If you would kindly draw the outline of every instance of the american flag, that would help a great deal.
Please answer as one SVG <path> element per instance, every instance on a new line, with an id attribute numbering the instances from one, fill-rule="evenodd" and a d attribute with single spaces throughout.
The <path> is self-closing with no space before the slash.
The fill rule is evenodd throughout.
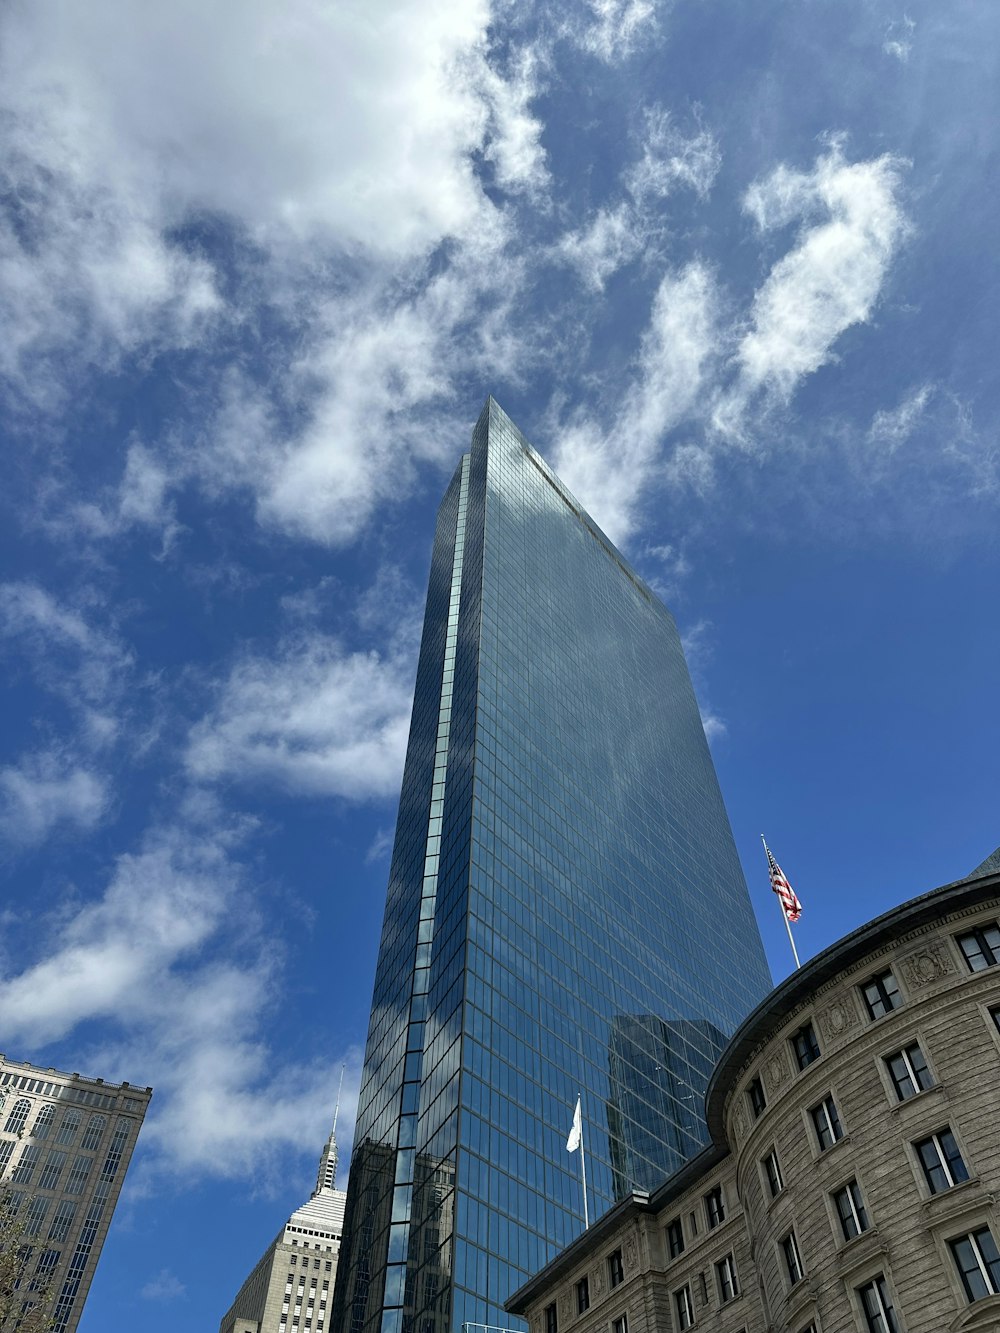
<path id="1" fill-rule="evenodd" d="M 764 845 L 768 860 L 770 881 L 772 889 L 778 897 L 787 921 L 793 924 L 800 919 L 802 912 L 802 906 L 798 898 L 765 842 Z"/>

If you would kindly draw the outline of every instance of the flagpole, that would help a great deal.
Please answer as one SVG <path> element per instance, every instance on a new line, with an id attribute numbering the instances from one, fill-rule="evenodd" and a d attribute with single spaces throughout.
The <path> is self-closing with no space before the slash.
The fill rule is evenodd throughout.
<path id="1" fill-rule="evenodd" d="M 779 906 L 786 929 L 796 969 L 799 970 L 801 966 L 791 929 L 791 926 L 784 905 L 779 896 L 778 900 Z M 770 854 L 763 834 L 761 834 L 761 839 L 770 865 Z"/>
<path id="2" fill-rule="evenodd" d="M 585 1230 L 589 1229 L 589 1217 L 587 1197 L 587 1188 L 585 1162 L 585 1155 L 583 1125 L 582 1102 L 582 1093 L 578 1094 L 581 1112 L 580 1153 Z"/>

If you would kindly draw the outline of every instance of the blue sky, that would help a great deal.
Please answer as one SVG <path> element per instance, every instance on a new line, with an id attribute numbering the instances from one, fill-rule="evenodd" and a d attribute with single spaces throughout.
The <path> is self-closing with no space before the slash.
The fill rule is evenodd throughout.
<path id="1" fill-rule="evenodd" d="M 965 874 L 1000 842 L 996 781 L 1000 461 L 997 442 L 998 7 L 969 0 L 714 0 L 522 0 L 230 0 L 150 6 L 130 0 L 9 0 L 0 17 L 0 107 L 4 128 L 0 222 L 0 389 L 5 455 L 0 596 L 4 750 L 0 762 L 0 1045 L 11 1056 L 156 1087 L 153 1104 L 84 1317 L 83 1330 L 211 1328 L 285 1215 L 308 1194 L 345 1062 L 342 1149 L 349 1148 L 435 507 L 490 391 L 675 611 L 776 979 L 791 963 L 757 839 L 762 828 L 806 907 L 797 935 L 803 958 L 897 901 Z"/>

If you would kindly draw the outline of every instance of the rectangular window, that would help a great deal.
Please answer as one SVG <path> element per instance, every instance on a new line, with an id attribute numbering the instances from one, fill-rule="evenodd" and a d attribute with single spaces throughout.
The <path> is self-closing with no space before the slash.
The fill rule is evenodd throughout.
<path id="1" fill-rule="evenodd" d="M 820 1058 L 821 1052 L 812 1023 L 808 1022 L 794 1033 L 791 1040 L 797 1064 L 799 1071 L 803 1070 L 811 1063 Z"/>
<path id="2" fill-rule="evenodd" d="M 48 1234 L 48 1239 L 58 1241 L 64 1241 L 75 1216 L 76 1204 L 69 1200 L 63 1200 L 57 1205 Z"/>
<path id="3" fill-rule="evenodd" d="M 620 1284 L 624 1279 L 624 1275 L 621 1249 L 614 1251 L 609 1257 L 607 1261 L 609 1278 L 609 1284 L 613 1288 Z"/>
<path id="4" fill-rule="evenodd" d="M 797 1284 L 803 1278 L 803 1269 L 796 1239 L 794 1232 L 790 1232 L 781 1242 L 781 1246 L 788 1278 L 791 1285 Z"/>
<path id="5" fill-rule="evenodd" d="M 623 1313 L 613 1321 L 612 1329 L 614 1333 L 628 1333 L 628 1323 L 627 1314 Z"/>
<path id="6" fill-rule="evenodd" d="M 856 1180 L 851 1180 L 848 1184 L 833 1194 L 834 1201 L 840 1222 L 844 1239 L 849 1241 L 869 1229 L 869 1222 L 860 1188 Z"/>
<path id="7" fill-rule="evenodd" d="M 546 1307 L 544 1313 L 545 1329 L 545 1333 L 557 1333 L 557 1305 L 553 1303 Z"/>
<path id="8" fill-rule="evenodd" d="M 694 1322 L 693 1308 L 689 1286 L 685 1286 L 674 1294 L 675 1307 L 678 1329 L 683 1330 L 691 1328 Z"/>
<path id="9" fill-rule="evenodd" d="M 872 1281 L 857 1289 L 857 1293 L 865 1320 L 868 1333 L 900 1333 L 899 1326 L 884 1276 L 881 1274 Z"/>
<path id="10" fill-rule="evenodd" d="M 918 1042 L 914 1042 L 885 1059 L 898 1100 L 903 1101 L 933 1086 L 934 1082 Z"/>
<path id="11" fill-rule="evenodd" d="M 895 977 L 890 969 L 869 979 L 861 988 L 870 1017 L 873 1021 L 900 1007 L 903 1001 Z"/>
<path id="12" fill-rule="evenodd" d="M 739 1293 L 737 1277 L 733 1255 L 729 1254 L 715 1265 L 721 1301 L 724 1304 L 735 1298 Z"/>
<path id="13" fill-rule="evenodd" d="M 826 1150 L 843 1137 L 843 1130 L 833 1097 L 829 1095 L 820 1103 L 811 1109 L 810 1114 L 821 1150 Z"/>
<path id="14" fill-rule="evenodd" d="M 585 1275 L 576 1285 L 577 1305 L 578 1313 L 582 1314 L 589 1309 L 590 1304 L 589 1287 L 589 1278 Z"/>
<path id="15" fill-rule="evenodd" d="M 24 1147 L 18 1162 L 11 1176 L 11 1182 L 19 1184 L 30 1184 L 37 1164 L 39 1160 L 41 1149 L 33 1144 L 29 1144 Z"/>
<path id="16" fill-rule="evenodd" d="M 931 1193 L 940 1193 L 968 1179 L 969 1174 L 954 1137 L 949 1128 L 945 1128 L 918 1142 L 914 1145 Z"/>
<path id="17" fill-rule="evenodd" d="M 972 1302 L 994 1294 L 1000 1294 L 1000 1253 L 989 1227 L 984 1227 L 949 1242 L 950 1247 L 964 1287 L 968 1301 Z"/>
<path id="18" fill-rule="evenodd" d="M 725 1220 L 725 1208 L 722 1187 L 718 1186 L 705 1195 L 705 1204 L 706 1216 L 709 1229 L 713 1229 Z"/>
<path id="19" fill-rule="evenodd" d="M 56 1189 L 67 1155 L 63 1150 L 51 1149 L 48 1154 L 45 1164 L 39 1179 L 39 1188 L 43 1190 L 52 1190 Z"/>
<path id="20" fill-rule="evenodd" d="M 766 1099 L 762 1082 L 759 1077 L 755 1077 L 749 1084 L 747 1090 L 747 1095 L 754 1118 L 758 1118 L 766 1108 Z"/>
<path id="21" fill-rule="evenodd" d="M 957 941 L 971 972 L 981 971 L 996 965 L 1000 959 L 1000 929 L 995 922 L 968 932 L 957 937 Z"/>
<path id="22" fill-rule="evenodd" d="M 669 1254 L 670 1258 L 675 1258 L 684 1252 L 685 1244 L 682 1224 L 679 1216 L 667 1224 L 667 1237 Z"/>
<path id="23" fill-rule="evenodd" d="M 772 1150 L 763 1161 L 763 1165 L 771 1198 L 777 1197 L 783 1189 L 783 1181 L 776 1150 Z"/>

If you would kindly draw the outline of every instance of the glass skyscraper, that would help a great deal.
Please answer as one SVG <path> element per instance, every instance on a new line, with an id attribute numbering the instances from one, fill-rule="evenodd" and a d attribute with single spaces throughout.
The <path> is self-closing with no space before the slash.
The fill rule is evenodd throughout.
<path id="1" fill-rule="evenodd" d="M 336 1333 L 458 1333 L 464 1323 L 509 1324 L 502 1302 L 583 1228 L 579 1156 L 565 1151 L 576 1098 L 582 1092 L 591 1218 L 633 1187 L 648 1188 L 704 1144 L 700 1102 L 708 1074 L 727 1036 L 772 985 L 673 618 L 491 398 L 440 507 L 362 1083 L 333 1323 Z"/>

